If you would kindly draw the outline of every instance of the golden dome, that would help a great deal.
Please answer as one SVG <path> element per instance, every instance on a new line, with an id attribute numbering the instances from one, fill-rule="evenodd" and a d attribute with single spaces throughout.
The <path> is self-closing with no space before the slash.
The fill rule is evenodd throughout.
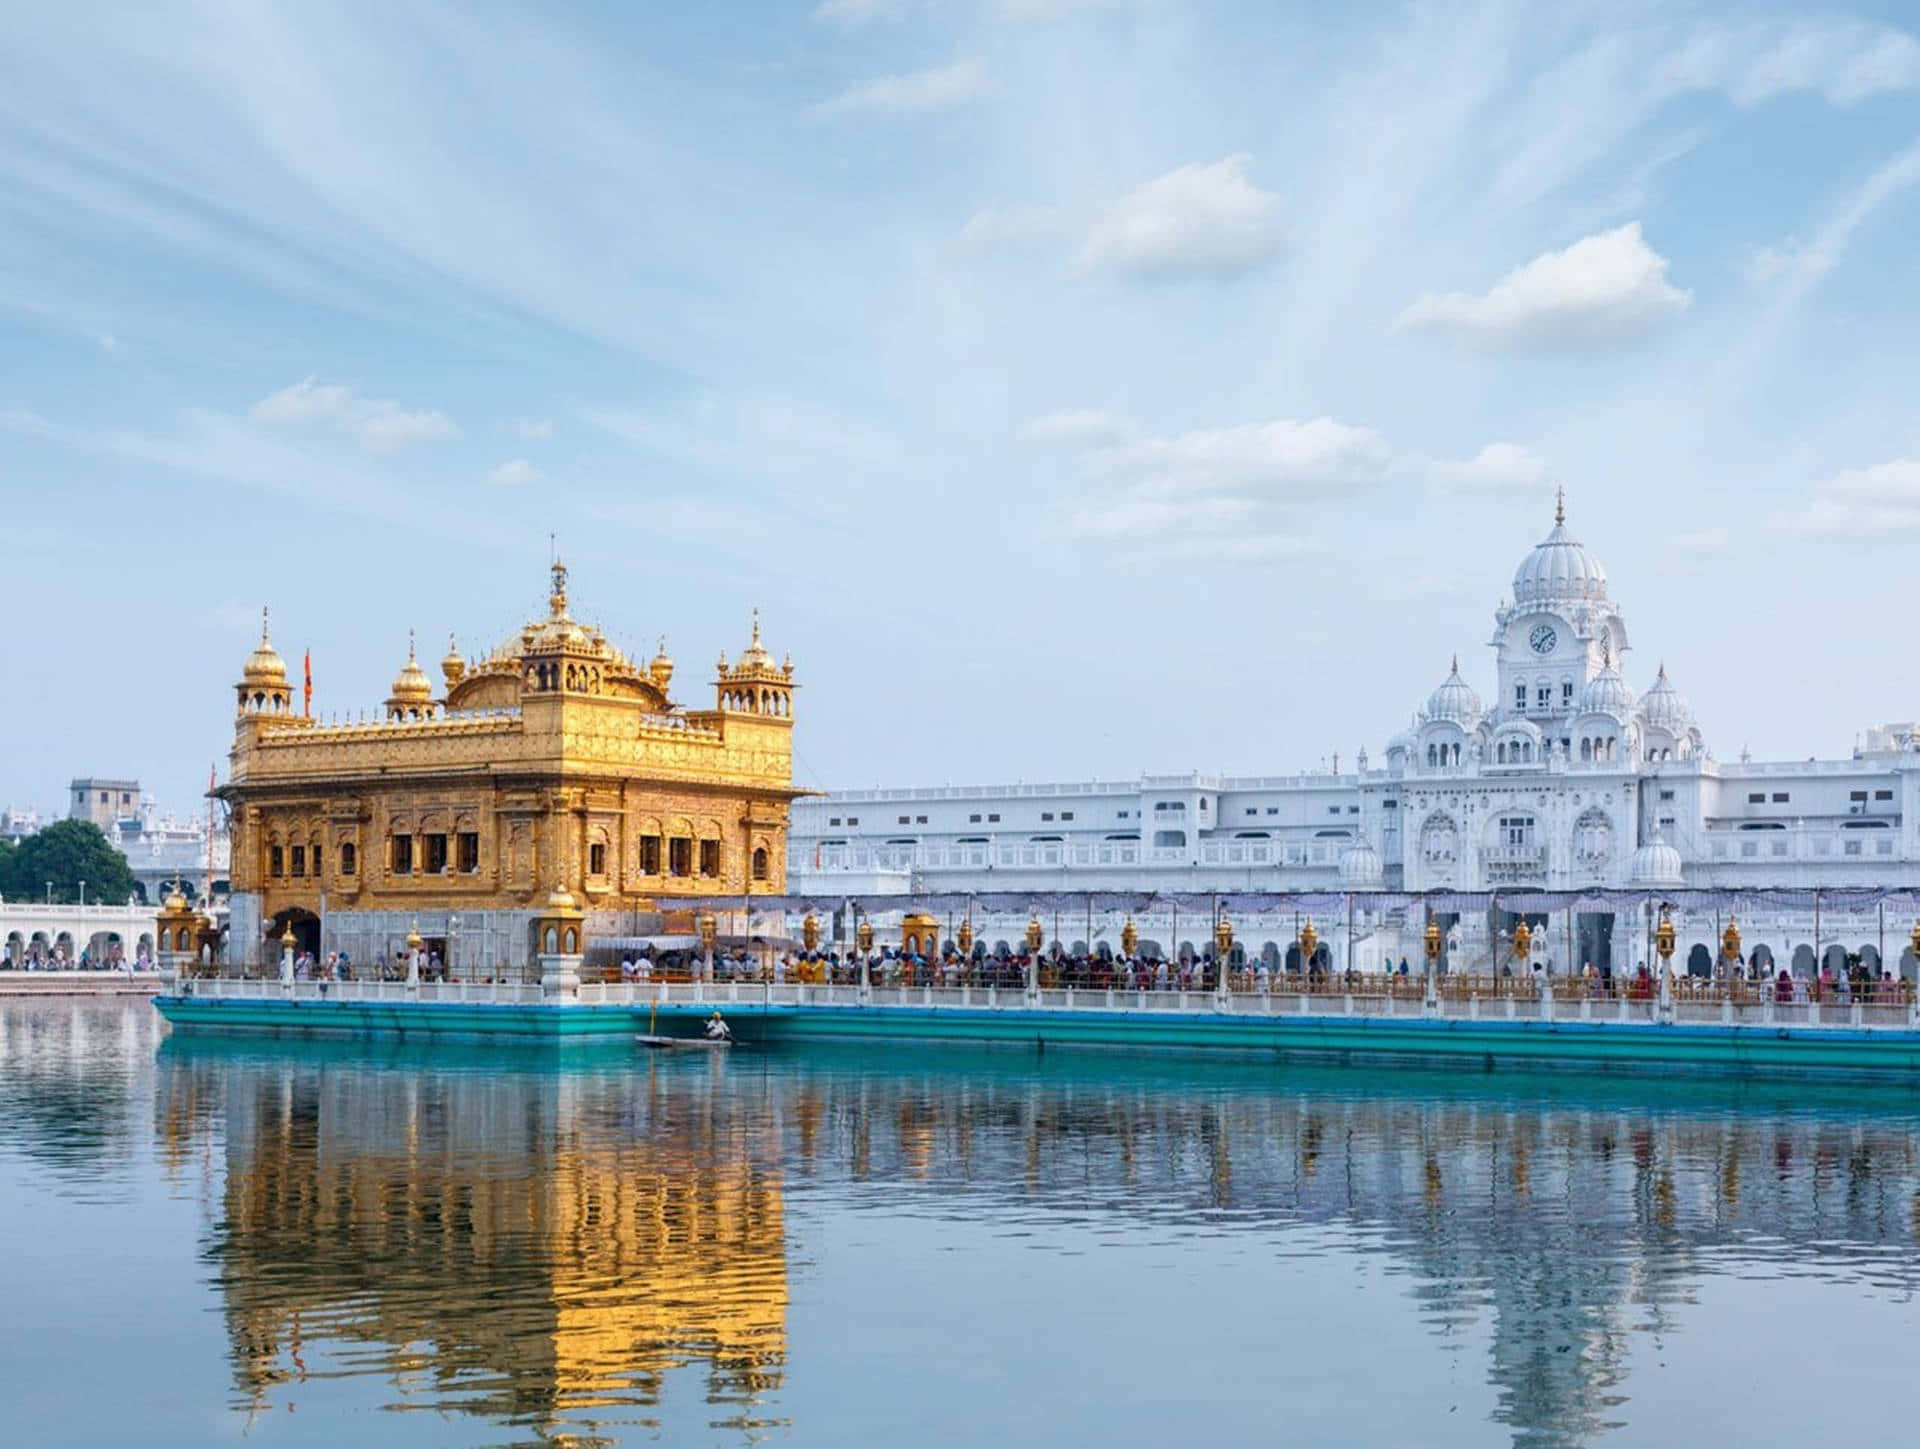
<path id="1" fill-rule="evenodd" d="M 392 688 L 391 699 L 398 702 L 415 703 L 429 703 L 434 695 L 431 681 L 418 664 L 413 636 L 410 630 L 409 643 L 409 655 L 405 665 L 395 679 Z"/>
<path id="2" fill-rule="evenodd" d="M 667 689 L 674 671 L 674 663 L 666 651 L 664 637 L 660 638 L 656 654 L 649 664 L 649 678 L 663 694 Z"/>
<path id="3" fill-rule="evenodd" d="M 753 612 L 751 641 L 749 645 L 739 658 L 735 666 L 736 671 L 745 671 L 753 669 L 771 670 L 775 667 L 773 657 L 763 644 L 761 638 L 759 617 L 757 607 Z"/>
<path id="4" fill-rule="evenodd" d="M 271 644 L 268 631 L 268 610 L 262 609 L 262 631 L 260 643 L 248 657 L 243 670 L 243 679 L 250 684 L 285 684 L 287 675 L 285 661 Z"/>
<path id="5" fill-rule="evenodd" d="M 450 634 L 448 651 L 441 661 L 441 669 L 449 690 L 458 683 L 465 674 L 465 663 L 458 652 L 456 639 Z"/>
<path id="6" fill-rule="evenodd" d="M 167 895 L 163 903 L 163 909 L 167 914 L 174 915 L 185 914 L 188 909 L 188 902 L 177 885 Z"/>

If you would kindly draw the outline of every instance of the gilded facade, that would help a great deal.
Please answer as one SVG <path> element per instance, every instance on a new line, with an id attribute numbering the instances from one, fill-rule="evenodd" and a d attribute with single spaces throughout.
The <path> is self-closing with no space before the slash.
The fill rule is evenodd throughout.
<path id="1" fill-rule="evenodd" d="M 233 862 L 230 958 L 275 959 L 287 930 L 309 951 L 349 949 L 358 961 L 385 955 L 415 927 L 467 969 L 512 967 L 530 960 L 532 919 L 553 891 L 565 888 L 583 905 L 590 934 L 645 932 L 663 911 L 711 897 L 784 891 L 791 776 L 794 669 L 764 648 L 756 615 L 750 642 L 735 662 L 719 657 L 711 709 L 685 709 L 669 697 L 675 666 L 664 650 L 642 665 L 570 613 L 565 565 L 554 564 L 548 612 L 482 658 L 464 659 L 450 643 L 437 689 L 411 650 L 376 721 L 328 724 L 297 705 L 284 662 L 264 631 L 239 681 L 229 782 L 217 792 L 229 809 Z"/>

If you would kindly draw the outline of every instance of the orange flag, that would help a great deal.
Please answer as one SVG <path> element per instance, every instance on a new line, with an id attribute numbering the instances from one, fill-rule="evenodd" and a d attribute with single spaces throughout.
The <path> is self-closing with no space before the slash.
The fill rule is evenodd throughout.
<path id="1" fill-rule="evenodd" d="M 310 718 L 313 687 L 311 664 L 311 652 L 309 647 L 304 656 L 304 714 Z"/>

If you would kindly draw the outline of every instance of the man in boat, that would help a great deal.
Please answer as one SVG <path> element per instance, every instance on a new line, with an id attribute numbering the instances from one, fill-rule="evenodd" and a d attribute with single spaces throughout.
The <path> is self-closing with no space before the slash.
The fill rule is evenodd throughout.
<path id="1" fill-rule="evenodd" d="M 731 1042 L 731 1029 L 724 1020 L 720 1012 L 715 1010 L 706 1024 L 705 1033 L 708 1040 Z"/>

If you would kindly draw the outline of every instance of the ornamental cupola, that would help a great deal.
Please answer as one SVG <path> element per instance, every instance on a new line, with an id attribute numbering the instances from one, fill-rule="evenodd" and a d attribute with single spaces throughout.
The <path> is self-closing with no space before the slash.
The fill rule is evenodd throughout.
<path id="1" fill-rule="evenodd" d="M 1477 694 L 1461 676 L 1455 655 L 1448 676 L 1429 697 L 1425 713 L 1429 721 L 1450 721 L 1470 732 L 1479 722 L 1482 712 L 1481 702 Z"/>
<path id="2" fill-rule="evenodd" d="M 1520 607 L 1563 606 L 1592 601 L 1604 601 L 1607 596 L 1607 576 L 1599 561 L 1567 531 L 1563 491 L 1557 496 L 1554 529 L 1521 561 L 1514 578 L 1514 602 Z"/>
<path id="3" fill-rule="evenodd" d="M 270 642 L 268 612 L 263 608 L 261 641 L 245 662 L 241 680 L 236 687 L 239 713 L 243 714 L 264 713 L 291 715 L 291 696 L 285 661 Z"/>
<path id="4" fill-rule="evenodd" d="M 656 654 L 649 664 L 649 677 L 664 698 L 666 694 L 674 672 L 674 662 L 667 652 L 663 635 L 659 640 Z"/>
<path id="5" fill-rule="evenodd" d="M 465 661 L 459 653 L 455 638 L 450 634 L 447 654 L 442 658 L 440 666 L 449 695 L 463 678 L 466 671 Z"/>
<path id="6" fill-rule="evenodd" d="M 730 667 L 724 653 L 720 656 L 717 682 L 719 707 L 725 711 L 791 718 L 793 668 L 790 656 L 778 664 L 762 641 L 758 609 L 753 612 L 750 643 Z"/>
<path id="7" fill-rule="evenodd" d="M 387 717 L 392 720 L 418 719 L 431 715 L 434 703 L 434 694 L 431 681 L 417 661 L 414 637 L 410 630 L 408 658 L 393 683 L 390 695 L 386 702 Z"/>

